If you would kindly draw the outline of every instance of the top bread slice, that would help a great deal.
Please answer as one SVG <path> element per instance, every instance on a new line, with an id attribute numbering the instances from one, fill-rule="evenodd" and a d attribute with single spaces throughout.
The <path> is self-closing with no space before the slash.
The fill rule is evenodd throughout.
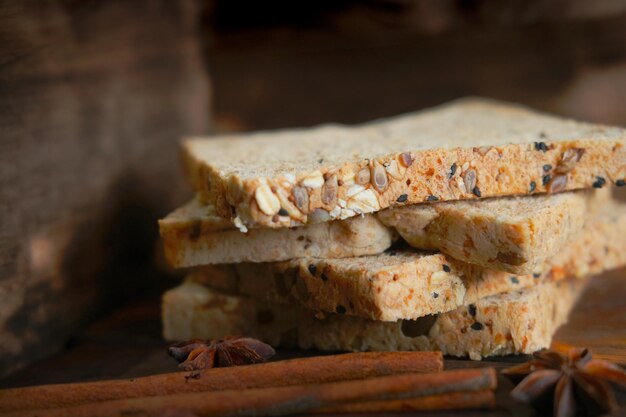
<path id="1" fill-rule="evenodd" d="M 561 191 L 603 186 L 612 183 L 623 186 L 626 175 L 626 131 L 622 129 L 578 122 L 538 113 L 519 106 L 482 99 L 464 99 L 432 109 L 353 127 L 328 125 L 315 128 L 189 139 L 183 143 L 184 160 L 189 176 L 205 202 L 213 203 L 220 217 L 231 218 L 243 230 L 250 226 L 285 227 L 352 217 L 357 214 L 378 211 L 387 207 L 415 203 Z"/>

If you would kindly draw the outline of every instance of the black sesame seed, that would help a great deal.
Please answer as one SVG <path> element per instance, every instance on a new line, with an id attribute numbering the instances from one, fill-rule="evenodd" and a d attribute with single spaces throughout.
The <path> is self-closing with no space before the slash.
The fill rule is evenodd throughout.
<path id="1" fill-rule="evenodd" d="M 544 164 L 546 165 L 543 165 L 543 171 L 548 172 L 552 169 L 552 165 L 548 164 Z"/>
<path id="2" fill-rule="evenodd" d="M 312 264 L 308 265 L 308 271 L 309 271 L 311 275 L 316 275 L 316 269 L 317 271 L 316 265 Z"/>
<path id="3" fill-rule="evenodd" d="M 396 201 L 400 203 L 403 203 L 407 201 L 408 200 L 408 196 L 407 194 L 403 194 L 399 196 Z"/>
<path id="4" fill-rule="evenodd" d="M 529 189 L 530 193 L 533 193 L 536 189 L 536 183 L 537 182 L 533 181 L 530 183 L 530 187 Z"/>
<path id="5" fill-rule="evenodd" d="M 451 270 L 451 269 L 448 265 L 444 264 L 443 265 L 443 271 L 448 272 L 452 271 Z"/>
<path id="6" fill-rule="evenodd" d="M 542 179 L 542 185 L 546 186 L 547 185 L 548 185 L 551 179 L 551 176 L 549 175 L 544 175 Z"/>
<path id="7" fill-rule="evenodd" d="M 541 273 L 533 273 L 533 277 L 536 279 L 538 279 L 541 275 Z"/>
<path id="8" fill-rule="evenodd" d="M 619 187 L 626 186 L 626 180 L 624 179 L 620 179 L 615 182 L 615 185 Z"/>
<path id="9" fill-rule="evenodd" d="M 345 307 L 341 305 L 337 305 L 336 309 L 336 313 L 340 314 L 344 314 L 346 313 L 346 309 Z"/>
<path id="10" fill-rule="evenodd" d="M 320 277 L 322 280 L 322 281 L 326 282 L 328 279 L 328 278 L 323 272 Z"/>
<path id="11" fill-rule="evenodd" d="M 474 192 L 472 193 L 478 197 L 481 197 L 482 195 L 480 190 L 478 186 L 475 186 L 472 191 Z"/>
<path id="12" fill-rule="evenodd" d="M 537 151 L 540 151 L 545 153 L 548 149 L 547 145 L 543 142 L 534 142 L 534 146 Z M 546 136 L 542 136 L 542 138 L 544 137 Z"/>
<path id="13" fill-rule="evenodd" d="M 454 176 L 456 172 L 457 168 L 457 164 L 455 163 L 453 163 L 450 168 L 449 176 L 450 178 Z"/>
<path id="14" fill-rule="evenodd" d="M 478 322 L 474 322 L 470 327 L 474 330 L 478 331 L 483 330 L 484 327 L 482 323 Z"/>
<path id="15" fill-rule="evenodd" d="M 603 177 L 597 176 L 596 179 L 596 181 L 591 185 L 595 188 L 601 188 L 605 185 L 606 181 Z"/>
<path id="16" fill-rule="evenodd" d="M 433 195 L 429 195 L 426 200 L 431 202 L 436 201 L 440 200 L 439 199 L 438 197 Z"/>
<path id="17" fill-rule="evenodd" d="M 283 208 L 281 208 L 278 212 L 279 215 L 282 216 L 288 216 L 288 214 L 289 214 L 287 210 Z"/>
<path id="18" fill-rule="evenodd" d="M 468 311 L 471 316 L 473 317 L 477 316 L 476 315 L 477 310 L 475 305 L 474 304 L 470 304 L 468 307 Z"/>
<path id="19" fill-rule="evenodd" d="M 519 284 L 519 281 L 517 277 L 515 276 L 511 276 L 510 279 L 513 284 Z"/>
<path id="20" fill-rule="evenodd" d="M 437 292 L 433 292 L 432 295 L 433 298 L 438 298 L 439 294 Z"/>

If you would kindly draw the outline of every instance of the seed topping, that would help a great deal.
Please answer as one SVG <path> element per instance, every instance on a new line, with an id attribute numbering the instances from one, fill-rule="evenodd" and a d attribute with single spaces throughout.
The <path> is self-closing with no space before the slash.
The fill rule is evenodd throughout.
<path id="1" fill-rule="evenodd" d="M 533 181 L 530 183 L 529 192 L 532 193 L 536 190 L 536 183 L 537 182 Z"/>
<path id="2" fill-rule="evenodd" d="M 373 212 L 380 209 L 380 205 L 378 201 L 377 197 L 374 191 L 370 189 L 366 189 L 362 191 L 349 198 L 346 204 L 347 208 L 356 212 L 357 213 L 364 213 Z"/>
<path id="3" fill-rule="evenodd" d="M 430 202 L 438 201 L 440 199 L 437 196 L 433 195 L 429 195 L 426 200 Z"/>
<path id="4" fill-rule="evenodd" d="M 626 186 L 626 180 L 624 179 L 620 179 L 615 182 L 615 184 L 616 186 L 621 187 Z"/>
<path id="5" fill-rule="evenodd" d="M 552 169 L 552 165 L 548 164 L 544 164 L 546 165 L 542 165 L 544 166 L 542 167 L 544 172 L 548 172 Z"/>
<path id="6" fill-rule="evenodd" d="M 358 184 L 354 184 L 347 189 L 346 194 L 346 198 L 348 198 L 348 199 L 361 192 L 365 190 L 366 188 Z"/>
<path id="7" fill-rule="evenodd" d="M 301 181 L 301 185 L 305 187 L 314 189 L 322 187 L 325 181 L 321 171 L 316 171 L 304 177 Z"/>
<path id="8" fill-rule="evenodd" d="M 605 185 L 606 181 L 603 177 L 599 176 L 596 176 L 596 181 L 591 185 L 595 188 L 601 188 Z"/>
<path id="9" fill-rule="evenodd" d="M 337 177 L 336 175 L 332 175 L 325 180 L 322 190 L 322 194 L 321 197 L 322 203 L 329 205 L 335 205 L 337 196 L 338 184 Z"/>
<path id="10" fill-rule="evenodd" d="M 474 330 L 479 331 L 484 329 L 484 325 L 482 323 L 478 322 L 474 322 L 470 327 Z"/>
<path id="11" fill-rule="evenodd" d="M 473 191 L 476 186 L 476 171 L 472 169 L 469 169 L 462 174 L 465 184 L 466 192 L 471 193 L 469 192 L 474 192 Z"/>
<path id="12" fill-rule="evenodd" d="M 405 167 L 407 168 L 411 166 L 414 160 L 413 159 L 410 153 L 402 153 L 399 158 L 400 163 Z"/>
<path id="13" fill-rule="evenodd" d="M 478 186 L 475 186 L 472 191 L 474 195 L 478 196 L 476 197 L 481 197 L 482 195 L 482 194 Z"/>
<path id="14" fill-rule="evenodd" d="M 565 151 L 562 155 L 560 161 L 555 169 L 557 173 L 565 174 L 573 169 L 575 165 L 582 157 L 585 152 L 585 148 L 570 148 Z"/>
<path id="15" fill-rule="evenodd" d="M 303 187 L 295 186 L 292 190 L 292 194 L 294 198 L 295 204 L 298 209 L 304 213 L 308 213 L 309 199 L 307 190 Z"/>
<path id="16" fill-rule="evenodd" d="M 404 203 L 405 202 L 408 200 L 408 195 L 406 194 L 401 194 L 397 199 L 396 201 L 400 203 Z"/>
<path id="17" fill-rule="evenodd" d="M 567 180 L 567 175 L 556 175 L 550 184 L 549 189 L 548 191 L 551 193 L 555 193 L 563 191 L 566 187 L 568 179 Z"/>
<path id="18" fill-rule="evenodd" d="M 392 160 L 385 165 L 384 165 L 386 170 L 392 178 L 396 179 L 397 180 L 401 180 L 404 176 L 406 169 L 402 164 L 395 160 Z"/>
<path id="19" fill-rule="evenodd" d="M 280 203 L 277 197 L 272 192 L 270 188 L 267 184 L 261 184 L 255 191 L 255 200 L 260 210 L 265 214 L 269 216 L 272 216 L 278 213 L 280 209 Z"/>
<path id="20" fill-rule="evenodd" d="M 549 174 L 542 177 L 542 185 L 545 186 L 550 183 L 551 177 Z"/>
<path id="21" fill-rule="evenodd" d="M 373 169 L 372 178 L 371 177 L 372 185 L 380 192 L 384 191 L 388 185 L 388 180 L 386 172 L 384 167 L 380 165 L 376 164 Z"/>
<path id="22" fill-rule="evenodd" d="M 535 150 L 543 152 L 547 152 L 548 148 L 545 142 L 534 142 L 534 144 Z"/>
<path id="23" fill-rule="evenodd" d="M 369 183 L 370 181 L 370 170 L 366 167 L 365 167 L 358 172 L 355 177 L 355 182 L 360 185 L 365 185 Z"/>
<path id="24" fill-rule="evenodd" d="M 449 173 L 449 178 L 452 178 L 455 174 L 457 170 L 457 166 L 456 162 L 451 165 Z"/>

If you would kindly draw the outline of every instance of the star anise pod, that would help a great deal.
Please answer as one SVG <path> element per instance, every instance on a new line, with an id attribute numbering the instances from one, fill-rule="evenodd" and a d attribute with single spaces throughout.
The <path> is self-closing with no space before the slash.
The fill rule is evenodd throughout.
<path id="1" fill-rule="evenodd" d="M 168 354 L 178 361 L 181 368 L 188 371 L 199 371 L 215 367 L 223 367 L 244 365 L 263 362 L 272 357 L 275 353 L 274 349 L 270 346 L 256 339 L 237 336 L 229 336 L 221 340 L 202 340 L 196 339 L 180 343 L 169 348 Z"/>
<path id="2" fill-rule="evenodd" d="M 565 354 L 547 350 L 536 353 L 533 360 L 520 365 L 505 369 L 501 372 L 514 380 L 522 380 L 511 392 L 512 397 L 519 402 L 530 404 L 541 410 L 552 409 L 553 415 L 559 417 L 582 415 L 597 416 L 614 412 L 617 407 L 611 384 L 626 389 L 626 372 L 619 366 L 603 360 L 593 359 L 589 350 L 580 348 L 572 348 Z"/>

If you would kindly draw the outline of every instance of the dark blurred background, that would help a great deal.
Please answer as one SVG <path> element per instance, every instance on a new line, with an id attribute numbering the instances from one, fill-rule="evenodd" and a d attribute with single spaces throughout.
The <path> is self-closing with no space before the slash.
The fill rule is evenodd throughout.
<path id="1" fill-rule="evenodd" d="M 154 296 L 176 283 L 160 257 L 156 220 L 193 194 L 182 179 L 177 147 L 178 140 L 186 135 L 312 125 L 325 122 L 355 123 L 432 106 L 461 96 L 478 95 L 524 103 L 543 110 L 602 123 L 626 125 L 626 1 L 614 0 L 371 0 L 367 1 L 117 0 L 0 1 L 0 376 L 72 345 L 88 323 L 127 303 Z"/>

